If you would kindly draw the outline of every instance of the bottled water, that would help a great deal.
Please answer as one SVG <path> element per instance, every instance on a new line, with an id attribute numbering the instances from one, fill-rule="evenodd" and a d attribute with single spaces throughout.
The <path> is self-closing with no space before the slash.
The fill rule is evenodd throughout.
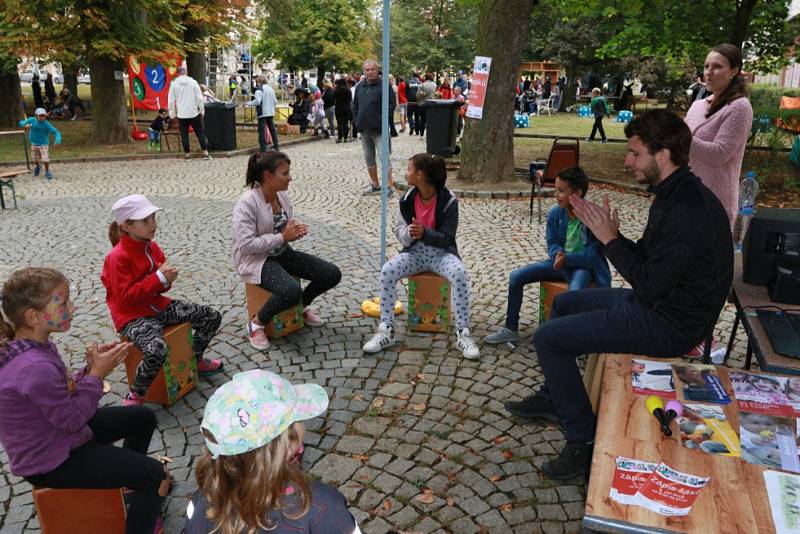
<path id="1" fill-rule="evenodd" d="M 733 237 L 735 245 L 735 252 L 741 252 L 744 239 L 747 233 L 753 214 L 755 203 L 755 198 L 758 191 L 758 183 L 756 179 L 756 173 L 753 171 L 748 171 L 740 183 L 739 210 L 736 222 L 734 228 L 734 233 Z"/>

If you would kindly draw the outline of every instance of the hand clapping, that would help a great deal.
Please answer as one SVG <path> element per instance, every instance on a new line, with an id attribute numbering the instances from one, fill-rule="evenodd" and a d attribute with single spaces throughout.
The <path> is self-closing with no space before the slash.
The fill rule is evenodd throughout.
<path id="1" fill-rule="evenodd" d="M 291 219 L 287 224 L 283 231 L 281 232 L 285 241 L 289 242 L 297 240 L 307 235 L 309 230 L 308 225 L 302 223 L 295 219 Z"/>
<path id="2" fill-rule="evenodd" d="M 599 206 L 573 193 L 570 198 L 570 203 L 575 214 L 581 221 L 595 236 L 600 241 L 605 245 L 609 242 L 619 237 L 619 229 L 620 223 L 617 209 L 611 209 L 609 203 L 608 196 L 604 194 L 603 201 L 603 207 Z"/>
<path id="3" fill-rule="evenodd" d="M 414 216 L 412 219 L 412 223 L 409 227 L 409 231 L 411 238 L 415 240 L 420 239 L 423 235 L 425 230 L 423 226 L 417 222 L 417 220 Z"/>

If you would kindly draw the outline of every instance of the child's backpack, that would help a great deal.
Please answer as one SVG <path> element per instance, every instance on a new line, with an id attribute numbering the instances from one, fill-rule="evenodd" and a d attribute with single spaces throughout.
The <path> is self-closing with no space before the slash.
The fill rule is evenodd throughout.
<path id="1" fill-rule="evenodd" d="M 790 161 L 796 165 L 800 167 L 800 134 L 795 139 L 792 146 L 792 150 L 790 154 Z"/>
<path id="2" fill-rule="evenodd" d="M 407 83 L 406 89 L 406 93 L 407 101 L 417 103 L 417 95 L 420 87 L 419 83 L 412 80 Z"/>
<path id="3" fill-rule="evenodd" d="M 607 114 L 607 107 L 605 99 L 602 97 L 597 97 L 594 101 L 592 105 L 592 112 L 595 117 L 601 117 Z"/>

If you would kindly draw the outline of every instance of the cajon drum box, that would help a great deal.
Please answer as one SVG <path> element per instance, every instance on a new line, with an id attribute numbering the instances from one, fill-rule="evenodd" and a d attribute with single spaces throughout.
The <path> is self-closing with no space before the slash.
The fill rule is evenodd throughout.
<path id="1" fill-rule="evenodd" d="M 192 346 L 192 330 L 189 322 L 169 326 L 164 329 L 164 334 L 168 349 L 167 356 L 164 364 L 144 396 L 146 401 L 164 405 L 171 405 L 195 388 L 198 381 L 197 367 Z M 143 358 L 141 351 L 135 346 L 125 360 L 128 381 L 129 385 L 133 383 L 138 365 Z"/>
<path id="2" fill-rule="evenodd" d="M 126 511 L 121 488 L 109 489 L 66 489 L 34 488 L 33 497 L 42 534 L 72 534 L 80 532 L 82 534 L 125 534 Z"/>
<path id="3" fill-rule="evenodd" d="M 448 332 L 450 324 L 450 312 L 451 305 L 449 280 L 431 272 L 426 272 L 408 277 L 408 328 L 412 331 L 437 332 Z"/>
<path id="4" fill-rule="evenodd" d="M 265 327 L 265 332 L 268 338 L 279 338 L 301 329 L 304 325 L 302 303 L 298 304 L 273 316 L 269 323 Z M 252 319 L 271 296 L 271 293 L 257 285 L 246 283 L 246 296 L 248 312 L 248 319 Z"/>

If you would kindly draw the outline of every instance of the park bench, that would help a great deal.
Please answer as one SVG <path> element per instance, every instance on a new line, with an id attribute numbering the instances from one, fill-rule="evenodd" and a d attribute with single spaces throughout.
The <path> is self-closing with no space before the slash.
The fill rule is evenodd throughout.
<path id="1" fill-rule="evenodd" d="M 14 178 L 21 174 L 29 172 L 27 168 L 22 167 L 20 168 L 16 168 L 0 170 L 0 209 L 6 209 L 5 199 L 3 193 L 3 188 L 7 188 L 11 190 L 15 210 L 17 208 L 17 204 L 14 183 Z"/>

